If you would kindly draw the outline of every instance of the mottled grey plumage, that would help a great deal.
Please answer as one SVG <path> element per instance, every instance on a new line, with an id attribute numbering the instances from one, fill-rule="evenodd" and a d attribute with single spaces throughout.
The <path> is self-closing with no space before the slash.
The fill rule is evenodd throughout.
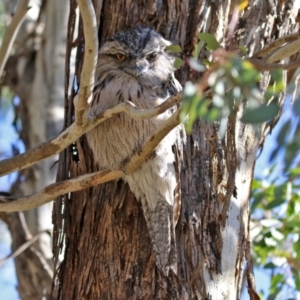
<path id="1" fill-rule="evenodd" d="M 181 90 L 181 86 L 174 76 L 173 59 L 171 55 L 163 50 L 171 43 L 153 30 L 145 27 L 140 27 L 117 33 L 100 48 L 96 73 L 96 78 L 91 113 L 95 115 L 124 101 L 132 101 L 139 109 L 146 109 L 153 108 Z M 156 264 L 166 275 L 171 268 L 176 273 L 176 265 L 175 223 L 178 219 L 180 207 L 180 196 L 178 192 L 178 177 L 176 173 L 178 161 L 174 155 L 172 148 L 175 143 L 182 143 L 182 139 L 179 134 L 179 128 L 174 128 L 161 142 L 155 150 L 154 154 L 146 161 L 138 171 L 131 175 L 126 175 L 124 179 L 129 185 L 136 198 L 141 201 L 143 210 L 156 258 Z M 136 121 L 125 114 L 121 114 L 110 119 L 101 124 L 87 134 L 88 142 L 93 152 L 96 161 L 101 169 L 119 169 L 140 147 L 144 142 L 163 121 L 170 117 L 172 112 L 170 110 L 156 117 L 146 120 Z"/>

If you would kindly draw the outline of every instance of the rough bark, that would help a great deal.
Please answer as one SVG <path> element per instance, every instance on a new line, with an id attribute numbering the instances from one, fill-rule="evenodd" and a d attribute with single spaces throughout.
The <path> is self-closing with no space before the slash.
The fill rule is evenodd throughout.
<path id="1" fill-rule="evenodd" d="M 59 299 L 239 299 L 244 271 L 244 267 L 249 260 L 249 203 L 251 184 L 257 151 L 263 140 L 264 127 L 255 131 L 251 125 L 246 125 L 237 120 L 229 121 L 224 139 L 219 138 L 217 124 L 197 121 L 186 145 L 184 167 L 181 175 L 182 181 L 182 203 L 181 214 L 176 230 L 178 250 L 178 274 L 171 273 L 167 278 L 155 266 L 155 260 L 141 207 L 122 180 L 112 182 L 65 196 L 56 203 L 54 212 L 55 232 L 54 237 L 56 260 L 65 242 L 65 255 L 57 274 Z M 166 38 L 179 43 L 187 56 L 192 52 L 198 32 L 211 32 L 230 51 L 235 50 L 242 45 L 248 47 L 250 56 L 268 42 L 286 34 L 299 30 L 298 18 L 299 12 L 293 0 L 267 2 L 250 0 L 246 9 L 240 13 L 233 39 L 226 45 L 226 36 L 234 7 L 230 1 L 123 1 L 119 0 L 113 1 L 94 1 L 98 18 L 100 42 L 114 33 L 125 28 L 141 24 L 152 26 Z M 60 156 L 59 180 L 95 171 L 95 164 L 84 137 L 77 142 L 78 157 L 72 157 L 69 149 Z M 188 80 L 197 80 L 197 75 L 186 64 L 177 75 L 183 85 Z M 76 91 L 69 98 L 66 94 L 66 114 L 65 127 L 72 123 L 72 100 Z M 82 34 L 80 28 L 79 33 L 76 71 L 79 75 L 82 61 Z M 69 24 L 74 26 L 75 2 L 71 0 L 71 13 Z M 261 89 L 263 93 L 268 83 L 269 77 L 267 72 L 262 77 Z M 69 28 L 69 44 L 73 39 L 72 33 L 73 28 Z M 242 107 L 239 108 L 238 117 L 242 115 Z M 255 288 L 252 281 L 249 287 Z M 256 292 L 251 290 L 253 296 Z"/>

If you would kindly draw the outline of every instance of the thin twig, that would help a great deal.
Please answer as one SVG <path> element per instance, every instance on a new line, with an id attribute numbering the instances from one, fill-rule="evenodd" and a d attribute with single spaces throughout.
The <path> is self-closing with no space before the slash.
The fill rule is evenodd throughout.
<path id="1" fill-rule="evenodd" d="M 75 115 L 75 123 L 79 126 L 85 125 L 88 121 L 89 109 L 89 105 L 92 100 L 92 93 L 94 86 L 94 82 L 95 72 L 97 60 L 98 46 L 97 25 L 95 13 L 92 1 L 81 0 L 77 0 L 80 12 L 82 18 L 85 41 L 84 61 L 80 79 L 80 86 L 78 94 L 74 99 Z"/>
<path id="2" fill-rule="evenodd" d="M 142 111 L 137 108 L 130 102 L 121 103 L 113 108 L 107 110 L 88 121 L 88 123 L 81 127 L 74 123 L 55 138 L 41 144 L 34 148 L 29 150 L 22 154 L 0 161 L 0 176 L 24 169 L 42 160 L 59 153 L 79 138 L 85 133 L 106 120 L 122 112 L 126 113 L 131 117 L 135 119 L 147 119 L 156 116 L 170 108 L 181 101 L 182 97 L 181 93 L 170 98 L 160 105 L 152 109 Z"/>
<path id="3" fill-rule="evenodd" d="M 19 4 L 13 17 L 11 22 L 6 30 L 2 43 L 0 51 L 0 77 L 1 77 L 6 63 L 15 39 L 23 20 L 28 10 L 28 6 L 29 0 L 19 0 Z"/>
<path id="4" fill-rule="evenodd" d="M 6 263 L 10 258 L 15 258 L 25 251 L 25 250 L 38 240 L 43 233 L 49 233 L 49 230 L 45 230 L 38 233 L 29 240 L 23 244 L 19 247 L 12 253 L 0 260 L 0 267 Z"/>
<path id="5" fill-rule="evenodd" d="M 52 184 L 32 195 L 20 198 L 14 199 L 6 197 L 0 197 L 0 211 L 4 211 L 8 212 L 17 211 L 30 210 L 53 200 L 59 196 L 103 183 L 120 178 L 127 174 L 131 174 L 138 169 L 141 165 L 151 154 L 163 138 L 174 128 L 180 124 L 179 115 L 179 109 L 172 116 L 156 129 L 154 133 L 147 139 L 139 151 L 132 156 L 130 160 L 126 163 L 122 169 L 116 170 L 103 170 L 98 172 L 87 174 L 74 178 Z"/>

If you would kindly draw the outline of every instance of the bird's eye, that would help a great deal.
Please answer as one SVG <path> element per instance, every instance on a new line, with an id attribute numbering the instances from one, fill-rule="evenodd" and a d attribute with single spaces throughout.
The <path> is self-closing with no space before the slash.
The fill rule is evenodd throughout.
<path id="1" fill-rule="evenodd" d="M 116 54 L 115 57 L 117 60 L 121 62 L 126 60 L 126 56 L 122 54 L 118 53 L 120 54 Z"/>
<path id="2" fill-rule="evenodd" d="M 146 58 L 151 60 L 156 58 L 157 57 L 157 53 L 155 52 L 151 53 L 147 56 L 148 57 Z"/>

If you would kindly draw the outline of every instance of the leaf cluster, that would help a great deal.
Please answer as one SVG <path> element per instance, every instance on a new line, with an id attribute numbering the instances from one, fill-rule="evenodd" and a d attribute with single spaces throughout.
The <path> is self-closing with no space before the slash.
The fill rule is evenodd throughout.
<path id="1" fill-rule="evenodd" d="M 199 119 L 209 122 L 218 122 L 220 137 L 225 135 L 228 119 L 236 119 L 239 111 L 241 121 L 255 126 L 267 122 L 272 122 L 280 111 L 278 101 L 285 89 L 282 70 L 278 69 L 269 73 L 269 80 L 268 87 L 262 91 L 260 83 L 261 79 L 261 74 L 247 58 L 241 58 L 220 48 L 219 44 L 213 36 L 207 33 L 198 34 L 199 41 L 196 46 L 192 56 L 184 60 L 201 78 L 197 81 L 190 81 L 186 83 L 183 94 L 184 98 L 181 114 L 181 119 L 185 121 L 187 131 L 191 133 L 194 122 Z M 300 147 L 300 128 L 299 124 L 300 108 L 300 101 L 296 101 L 293 107 L 294 116 L 286 120 L 279 133 L 277 139 L 278 146 L 271 154 L 272 161 L 282 149 L 285 153 L 285 180 L 279 184 L 275 175 L 274 182 L 266 184 L 264 180 L 257 179 L 253 180 L 252 203 L 251 209 L 252 215 L 251 229 L 253 241 L 253 256 L 257 264 L 271 271 L 272 277 L 268 300 L 275 299 L 283 290 L 300 291 L 300 168 L 290 168 Z M 202 49 L 209 53 L 208 58 L 198 59 Z M 178 57 L 175 63 L 178 68 L 185 62 Z M 181 53 L 181 48 L 177 45 L 170 51 Z M 241 56 L 248 51 L 242 47 L 240 50 Z M 294 129 L 295 135 L 291 134 Z"/>
<path id="2" fill-rule="evenodd" d="M 253 240 L 253 256 L 256 263 L 271 271 L 271 285 L 269 299 L 274 299 L 281 293 L 282 289 L 291 290 L 291 292 L 300 291 L 300 184 L 299 180 L 300 174 L 300 167 L 290 169 L 285 175 L 285 178 L 282 183 L 278 183 L 278 177 L 275 177 L 273 181 L 269 183 L 263 180 L 257 179 L 253 181 L 252 198 L 251 213 L 252 211 L 251 236 Z M 275 164 L 270 172 L 276 171 Z"/>
<path id="3" fill-rule="evenodd" d="M 198 119 L 210 122 L 219 121 L 219 132 L 222 137 L 225 133 L 228 119 L 235 119 L 239 109 L 243 108 L 242 122 L 247 123 L 258 124 L 273 120 L 280 110 L 277 101 L 277 97 L 285 90 L 282 78 L 282 70 L 277 70 L 271 73 L 269 85 L 263 96 L 260 87 L 261 75 L 252 64 L 246 59 L 241 59 L 234 54 L 228 53 L 222 49 L 216 39 L 211 35 L 207 33 L 200 33 L 198 36 L 199 40 L 193 53 L 193 57 L 187 58 L 186 62 L 193 70 L 201 75 L 200 80 L 194 82 L 188 81 L 185 86 L 184 91 L 184 98 L 181 117 L 185 122 L 187 131 L 191 133 L 194 122 Z M 200 51 L 204 48 L 209 54 L 209 58 L 198 59 Z M 181 49 L 177 44 L 169 47 L 172 52 L 180 53 Z M 175 63 L 176 67 L 183 65 L 183 60 L 178 57 Z"/>

